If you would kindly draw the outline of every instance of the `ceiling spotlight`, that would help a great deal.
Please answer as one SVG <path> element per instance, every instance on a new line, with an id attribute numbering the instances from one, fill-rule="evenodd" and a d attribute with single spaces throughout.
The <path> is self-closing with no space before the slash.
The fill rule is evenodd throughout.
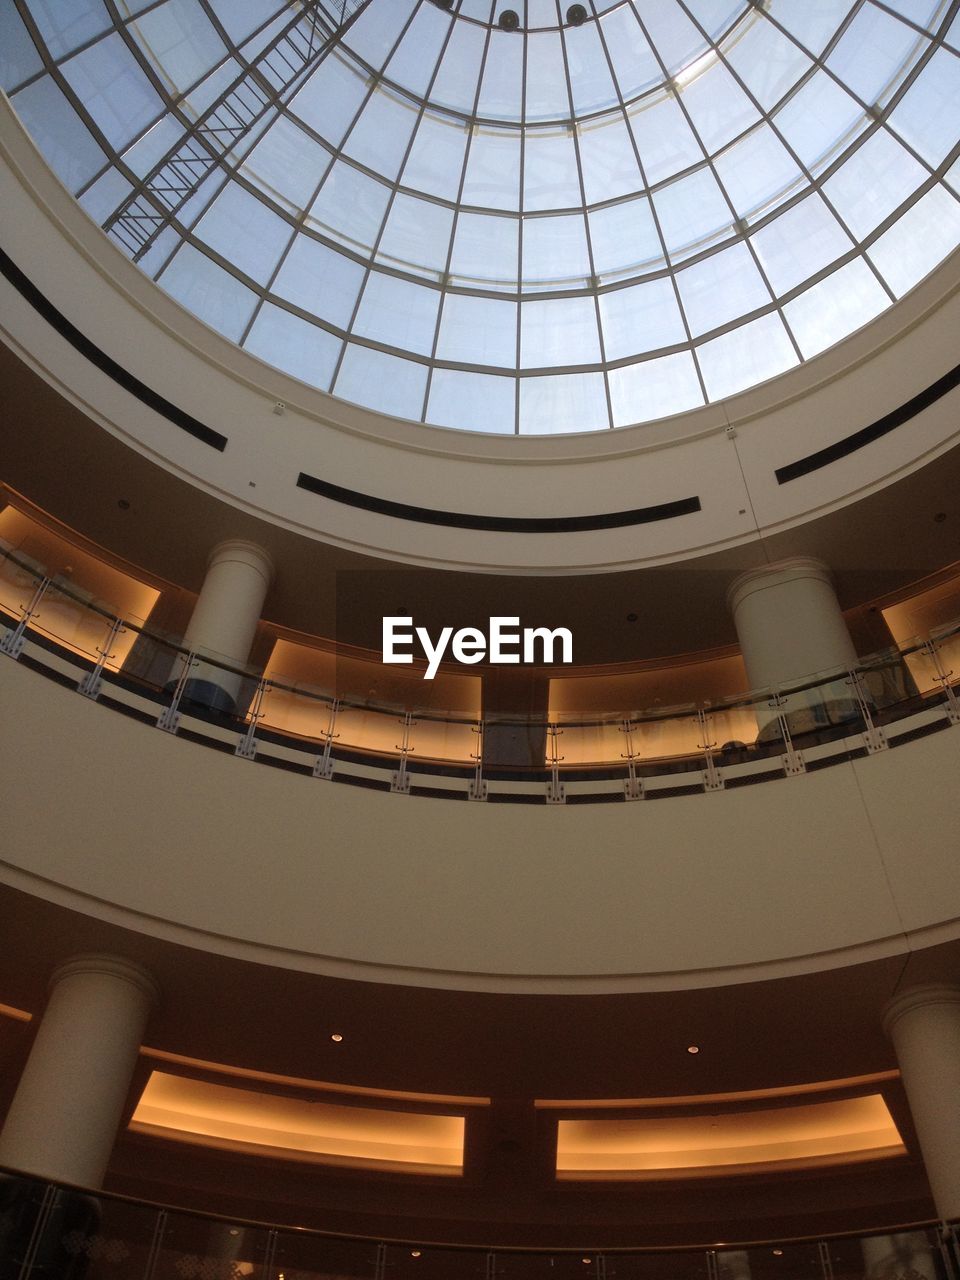
<path id="1" fill-rule="evenodd" d="M 584 1256 L 581 1260 L 583 1264 L 589 1265 L 592 1261 L 591 1257 Z"/>
<path id="2" fill-rule="evenodd" d="M 700 1049 L 699 1045 L 692 1044 L 687 1047 L 688 1054 L 695 1055 L 699 1053 Z"/>
<path id="3" fill-rule="evenodd" d="M 502 11 L 499 17 L 498 22 L 499 27 L 505 31 L 514 31 L 518 29 L 520 24 L 519 16 L 515 10 L 507 9 Z"/>
<path id="4" fill-rule="evenodd" d="M 415 1250 L 411 1250 L 410 1255 L 413 1258 L 417 1258 L 421 1257 L 421 1251 L 417 1249 Z"/>
<path id="5" fill-rule="evenodd" d="M 581 4 L 573 4 L 567 9 L 566 18 L 568 24 L 574 26 L 581 26 L 588 16 L 585 6 Z"/>
<path id="6" fill-rule="evenodd" d="M 780 1248 L 774 1248 L 772 1251 L 773 1255 L 778 1257 L 783 1256 L 783 1250 Z"/>
<path id="7" fill-rule="evenodd" d="M 341 1033 L 335 1032 L 330 1035 L 331 1041 L 335 1043 L 341 1043 L 344 1038 Z"/>

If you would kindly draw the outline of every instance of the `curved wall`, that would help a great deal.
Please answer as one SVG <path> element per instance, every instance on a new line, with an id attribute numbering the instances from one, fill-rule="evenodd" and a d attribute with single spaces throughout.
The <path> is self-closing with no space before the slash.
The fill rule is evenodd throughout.
<path id="1" fill-rule="evenodd" d="M 820 469 L 782 484 L 775 473 L 876 423 L 949 375 L 957 360 L 951 336 L 960 326 L 960 254 L 875 323 L 804 367 L 732 400 L 647 426 L 585 436 L 539 439 L 473 436 L 382 418 L 312 390 L 268 368 L 204 327 L 142 276 L 91 222 L 46 168 L 5 102 L 0 107 L 0 157 L 6 197 L 0 231 L 2 249 L 66 321 L 141 384 L 228 441 L 223 451 L 189 433 L 108 376 L 55 330 L 8 281 L 2 287 L 7 341 L 29 364 L 110 432 L 160 464 L 249 513 L 331 544 L 408 563 L 496 572 L 585 572 L 659 564 L 750 541 L 839 506 L 913 470 L 957 442 L 957 390 L 948 386 L 908 422 Z M 297 486 L 301 474 L 390 503 L 484 517 L 559 519 L 632 512 L 697 498 L 700 510 L 650 522 L 577 532 L 552 529 L 550 536 L 490 529 L 445 528 L 441 539 L 431 523 L 365 509 Z"/>
<path id="2" fill-rule="evenodd" d="M 20 665 L 0 658 L 5 722 L 18 726 L 0 751 L 8 801 L 0 878 L 13 886 L 136 930 L 277 966 L 385 982 L 496 991 L 586 992 L 672 989 L 749 981 L 899 955 L 960 936 L 960 882 L 955 875 L 956 833 L 960 828 L 960 729 L 952 729 L 804 776 L 711 794 L 613 806 L 508 806 L 447 803 L 360 790 L 256 766 L 154 729 L 69 692 Z"/>

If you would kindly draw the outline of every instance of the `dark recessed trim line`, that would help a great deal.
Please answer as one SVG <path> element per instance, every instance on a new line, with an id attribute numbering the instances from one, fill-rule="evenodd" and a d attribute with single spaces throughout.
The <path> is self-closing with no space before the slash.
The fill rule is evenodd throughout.
<path id="1" fill-rule="evenodd" d="M 534 517 L 506 517 L 464 513 L 426 508 L 376 497 L 332 484 L 301 472 L 297 482 L 298 487 L 321 496 L 353 507 L 418 523 L 475 530 L 518 533 L 552 533 L 600 530 L 650 523 L 701 511 L 701 500 L 696 496 L 640 509 L 580 516 Z"/>
<path id="2" fill-rule="evenodd" d="M 783 484 L 815 471 L 851 454 L 860 448 L 878 439 L 904 424 L 960 385 L 960 364 L 923 391 L 875 422 L 828 447 L 777 469 L 775 475 L 778 482 Z"/>
<path id="3" fill-rule="evenodd" d="M 49 325 L 75 349 L 95 366 L 147 406 L 201 442 L 222 452 L 226 447 L 228 439 L 191 416 L 132 375 L 85 336 L 52 304 L 0 248 L 0 272 Z"/>

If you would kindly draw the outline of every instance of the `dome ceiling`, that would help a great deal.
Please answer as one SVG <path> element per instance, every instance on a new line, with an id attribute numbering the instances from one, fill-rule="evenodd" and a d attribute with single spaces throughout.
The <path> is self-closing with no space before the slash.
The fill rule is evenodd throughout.
<path id="1" fill-rule="evenodd" d="M 159 285 L 209 324 L 265 361 L 342 398 L 405 418 L 476 431 L 541 434 L 606 429 L 647 421 L 721 399 L 810 359 L 889 307 L 960 243 L 960 16 L 946 0 L 593 0 L 579 16 L 558 0 L 325 0 L 292 4 L 263 0 L 5 0 L 0 21 L 3 82 L 26 128 L 83 207 Z"/>

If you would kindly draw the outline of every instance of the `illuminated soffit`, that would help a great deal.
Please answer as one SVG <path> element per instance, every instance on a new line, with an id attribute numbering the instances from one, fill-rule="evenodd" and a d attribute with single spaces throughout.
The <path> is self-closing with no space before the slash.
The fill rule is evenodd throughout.
<path id="1" fill-rule="evenodd" d="M 566 0 L 367 0 L 283 4 L 270 0 L 18 0 L 0 9 L 3 83 L 32 138 L 85 209 L 171 296 L 258 357 L 334 395 L 402 417 L 471 430 L 544 434 L 630 425 L 719 400 L 808 360 L 882 312 L 939 264 L 960 242 L 960 18 L 955 0 L 593 0 L 581 25 L 568 23 Z M 509 7 L 518 13 L 519 30 L 501 30 L 498 17 Z"/>

